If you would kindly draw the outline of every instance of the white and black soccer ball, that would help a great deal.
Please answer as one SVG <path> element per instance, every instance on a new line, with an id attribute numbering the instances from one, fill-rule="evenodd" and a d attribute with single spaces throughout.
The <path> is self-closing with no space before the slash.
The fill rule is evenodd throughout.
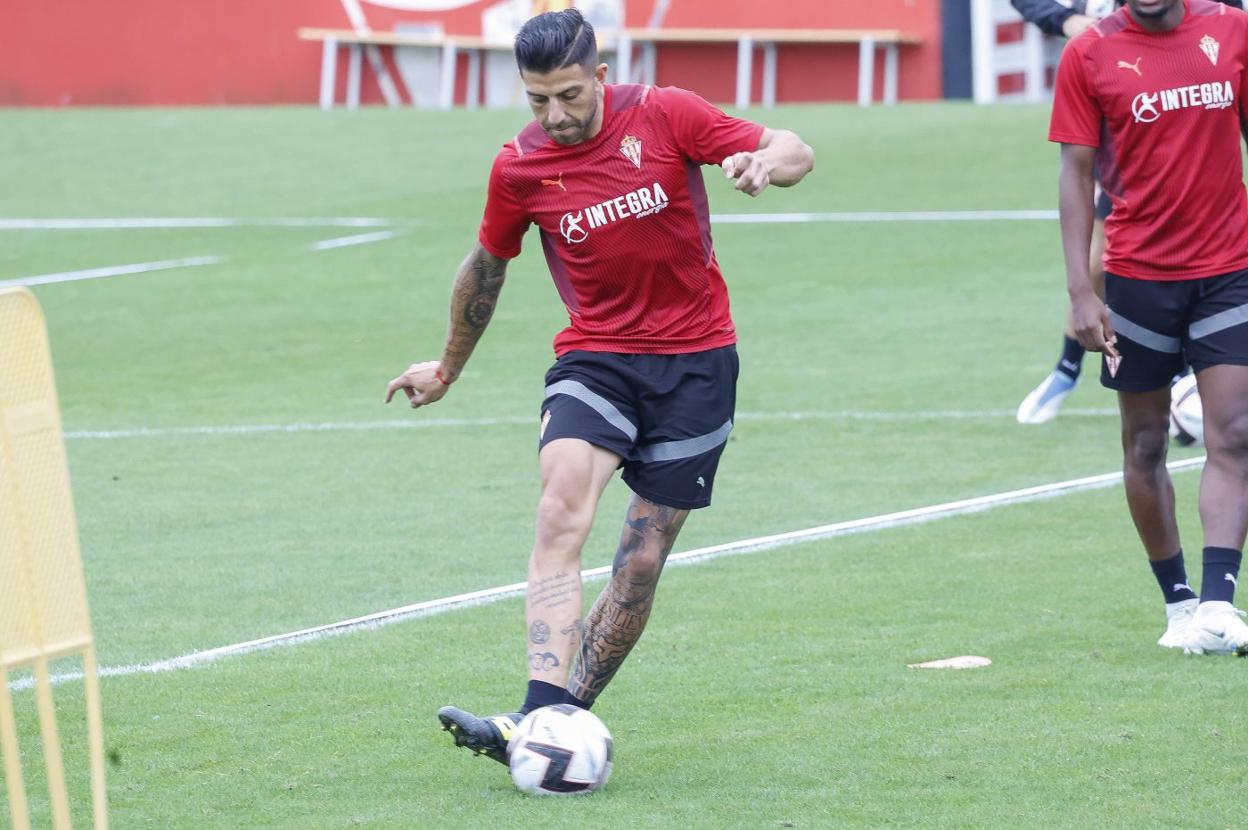
<path id="1" fill-rule="evenodd" d="M 535 709 L 523 719 L 509 744 L 510 770 L 513 781 L 522 792 L 545 795 L 568 795 L 592 792 L 605 786 L 612 769 L 612 737 L 597 715 L 566 703 Z"/>
<path id="2" fill-rule="evenodd" d="M 1179 444 L 1185 446 L 1203 446 L 1203 409 L 1194 373 L 1183 376 L 1171 386 L 1170 423 L 1170 435 Z"/>

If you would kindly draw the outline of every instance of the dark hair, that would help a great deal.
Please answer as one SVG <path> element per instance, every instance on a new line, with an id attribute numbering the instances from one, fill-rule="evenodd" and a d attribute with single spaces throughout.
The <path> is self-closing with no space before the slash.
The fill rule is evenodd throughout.
<path id="1" fill-rule="evenodd" d="M 575 7 L 560 11 L 544 13 L 528 20 L 520 30 L 515 39 L 514 52 L 520 70 L 545 73 L 573 65 L 596 66 L 598 61 L 597 43 L 593 27 Z"/>

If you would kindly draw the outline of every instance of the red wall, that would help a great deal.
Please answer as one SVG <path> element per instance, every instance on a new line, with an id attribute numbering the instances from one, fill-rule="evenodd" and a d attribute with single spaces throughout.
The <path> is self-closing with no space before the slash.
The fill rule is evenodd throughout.
<path id="1" fill-rule="evenodd" d="M 165 105 L 315 103 L 318 91 L 321 44 L 296 40 L 298 27 L 349 28 L 349 21 L 338 0 L 0 0 L 0 105 Z M 934 98 L 940 95 L 939 0 L 790 0 L 786 3 L 680 0 L 672 3 L 664 25 L 671 27 L 821 28 L 896 28 L 923 36 L 923 46 L 902 48 L 901 98 Z M 857 47 L 781 46 L 778 59 L 778 98 L 782 101 L 851 100 L 856 96 Z M 732 101 L 735 90 L 735 47 L 668 45 L 658 52 L 658 82 L 691 87 L 715 101 Z M 387 31 L 397 21 L 440 21 L 448 33 L 479 34 L 481 10 L 494 0 L 480 0 L 460 9 L 436 13 L 398 12 L 363 4 L 372 28 Z M 655 0 L 627 0 L 625 21 L 632 27 L 646 24 Z M 365 102 L 381 101 L 367 68 L 363 96 Z M 340 59 L 339 84 L 345 73 Z"/>

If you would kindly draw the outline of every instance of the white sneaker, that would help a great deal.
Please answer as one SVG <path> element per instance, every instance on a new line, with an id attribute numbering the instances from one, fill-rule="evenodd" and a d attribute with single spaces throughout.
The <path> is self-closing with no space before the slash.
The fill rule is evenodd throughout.
<path id="1" fill-rule="evenodd" d="M 1193 598 L 1177 602 L 1166 604 L 1167 628 L 1156 644 L 1165 648 L 1184 648 L 1187 642 L 1189 626 L 1199 604 L 1199 599 Z"/>
<path id="2" fill-rule="evenodd" d="M 1057 415 L 1064 401 L 1076 385 L 1076 380 L 1063 372 L 1055 370 L 1027 395 L 1019 406 L 1015 416 L 1020 424 L 1039 424 L 1053 420 Z"/>
<path id="3" fill-rule="evenodd" d="M 1190 654 L 1232 654 L 1243 656 L 1248 653 L 1248 627 L 1241 618 L 1248 615 L 1225 601 L 1209 601 L 1200 603 L 1188 627 L 1188 635 L 1184 650 Z"/>

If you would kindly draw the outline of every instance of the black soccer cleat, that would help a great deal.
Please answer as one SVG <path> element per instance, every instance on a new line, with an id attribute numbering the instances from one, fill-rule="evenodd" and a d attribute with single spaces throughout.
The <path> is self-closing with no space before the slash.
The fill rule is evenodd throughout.
<path id="1" fill-rule="evenodd" d="M 444 730 L 452 734 L 456 746 L 468 747 L 476 755 L 484 755 L 505 765 L 509 765 L 508 744 L 524 716 L 518 713 L 508 713 L 484 717 L 478 717 L 453 706 L 445 706 L 438 711 L 438 717 Z"/>

